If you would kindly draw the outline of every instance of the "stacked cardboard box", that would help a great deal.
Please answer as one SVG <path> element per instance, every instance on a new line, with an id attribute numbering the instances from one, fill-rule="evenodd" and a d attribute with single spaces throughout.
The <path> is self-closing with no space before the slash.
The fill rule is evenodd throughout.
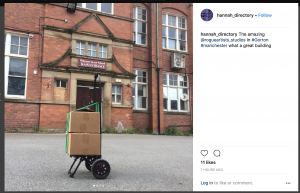
<path id="1" fill-rule="evenodd" d="M 66 141 L 67 147 L 66 145 L 66 150 L 69 155 L 101 155 L 100 144 L 100 112 L 87 112 L 73 111 L 75 112 L 70 112 L 68 132 Z"/>

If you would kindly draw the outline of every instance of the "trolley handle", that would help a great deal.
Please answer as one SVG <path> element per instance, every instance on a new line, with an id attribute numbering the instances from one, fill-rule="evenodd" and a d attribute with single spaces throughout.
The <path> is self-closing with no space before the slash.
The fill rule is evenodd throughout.
<path id="1" fill-rule="evenodd" d="M 95 85 L 96 87 L 96 79 L 99 78 L 99 104 L 100 120 L 100 134 L 102 133 L 101 130 L 101 112 L 102 114 L 101 109 L 102 102 L 101 97 L 101 90 L 102 92 L 101 85 L 101 80 L 100 73 L 96 73 L 94 77 L 94 101 L 96 102 L 95 98 L 96 99 Z"/>

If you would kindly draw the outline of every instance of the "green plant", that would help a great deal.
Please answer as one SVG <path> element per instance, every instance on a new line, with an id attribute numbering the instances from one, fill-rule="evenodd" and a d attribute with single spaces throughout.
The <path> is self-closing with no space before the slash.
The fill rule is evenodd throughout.
<path id="1" fill-rule="evenodd" d="M 176 124 L 174 125 L 170 125 L 163 131 L 162 135 L 170 135 L 185 136 L 189 136 L 193 135 L 193 129 L 191 128 L 190 130 L 186 131 L 182 131 L 177 129 L 177 125 Z"/>
<path id="2" fill-rule="evenodd" d="M 149 127 L 146 128 L 146 133 L 148 134 L 152 134 L 153 132 L 151 128 Z"/>
<path id="3" fill-rule="evenodd" d="M 121 132 L 123 133 L 130 134 L 135 134 L 135 130 L 133 128 L 131 129 L 125 129 Z"/>
<path id="4" fill-rule="evenodd" d="M 117 130 L 110 127 L 110 128 L 103 130 L 102 133 L 118 133 L 118 131 Z"/>
<path id="5" fill-rule="evenodd" d="M 6 132 L 10 131 L 8 130 L 10 129 L 5 129 Z"/>
<path id="6" fill-rule="evenodd" d="M 133 128 L 136 134 L 137 133 L 142 133 L 142 130 L 139 128 Z"/>
<path id="7" fill-rule="evenodd" d="M 19 128 L 15 128 L 14 131 L 17 132 L 21 130 Z"/>
<path id="8" fill-rule="evenodd" d="M 134 128 L 130 129 L 128 131 L 129 134 L 135 134 L 135 132 Z"/>
<path id="9" fill-rule="evenodd" d="M 164 135 L 176 135 L 177 134 L 178 135 L 179 134 L 179 130 L 177 130 L 176 125 L 177 127 L 176 123 L 175 125 L 169 125 L 163 132 Z"/>
<path id="10" fill-rule="evenodd" d="M 37 132 L 39 132 L 39 127 L 35 126 L 37 127 L 34 127 L 34 131 Z"/>

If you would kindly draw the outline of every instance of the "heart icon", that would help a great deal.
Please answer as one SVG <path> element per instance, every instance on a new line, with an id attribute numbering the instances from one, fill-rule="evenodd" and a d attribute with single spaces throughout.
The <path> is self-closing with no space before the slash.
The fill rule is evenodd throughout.
<path id="1" fill-rule="evenodd" d="M 201 150 L 200 154 L 201 153 L 204 157 L 208 154 L 208 151 L 206 150 Z"/>

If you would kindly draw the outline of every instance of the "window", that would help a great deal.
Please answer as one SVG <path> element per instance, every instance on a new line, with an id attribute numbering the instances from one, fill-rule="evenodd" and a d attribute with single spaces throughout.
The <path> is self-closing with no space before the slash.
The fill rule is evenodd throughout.
<path id="1" fill-rule="evenodd" d="M 179 17 L 166 14 L 163 14 L 162 17 L 162 47 L 164 48 L 182 51 L 187 51 L 187 40 L 186 42 L 187 37 L 186 24 L 186 19 L 184 18 Z"/>
<path id="2" fill-rule="evenodd" d="M 99 46 L 99 57 L 102 58 L 107 58 L 107 47 L 105 46 Z"/>
<path id="3" fill-rule="evenodd" d="M 87 49 L 87 55 L 90 56 L 94 57 L 107 58 L 107 46 L 101 45 L 94 43 L 89 43 L 88 42 L 87 47 L 86 46 L 85 48 L 86 44 L 85 42 L 76 42 L 76 54 L 81 55 L 86 55 L 85 53 L 85 49 Z M 97 54 L 97 47 L 99 47 L 99 51 Z"/>
<path id="4" fill-rule="evenodd" d="M 147 71 L 141 70 L 133 70 L 133 74 L 137 75 L 135 79 L 133 81 L 132 99 L 133 103 L 133 109 L 147 109 Z"/>
<path id="5" fill-rule="evenodd" d="M 133 41 L 136 41 L 137 44 L 146 44 L 146 32 L 147 28 L 146 27 L 147 23 L 146 14 L 146 10 L 141 8 L 135 7 L 133 9 L 133 17 L 135 20 L 133 24 Z"/>
<path id="6" fill-rule="evenodd" d="M 5 97 L 26 98 L 26 91 L 27 73 L 28 59 L 29 43 L 29 39 L 27 34 L 12 33 L 6 32 L 5 36 L 5 82 L 7 83 L 5 86 Z"/>
<path id="7" fill-rule="evenodd" d="M 56 100 L 61 101 L 65 101 L 67 100 L 66 95 L 67 97 L 67 88 L 66 90 L 67 85 L 67 81 L 65 80 L 59 80 L 55 79 L 54 82 L 54 86 L 53 99 Z"/>
<path id="8" fill-rule="evenodd" d="M 167 74 L 163 74 L 163 85 L 167 85 Z"/>
<path id="9" fill-rule="evenodd" d="M 53 86 L 58 87 L 62 87 L 66 88 L 67 86 L 67 81 L 61 80 L 55 80 L 55 85 Z"/>
<path id="10" fill-rule="evenodd" d="M 182 100 L 182 95 L 185 94 L 188 96 L 188 79 L 187 77 L 176 74 L 172 74 L 164 73 L 163 76 L 163 102 L 164 110 L 167 111 L 185 111 L 185 112 L 189 111 L 188 104 L 189 106 L 189 104 L 188 100 Z"/>
<path id="11" fill-rule="evenodd" d="M 11 46 L 10 53 L 13 54 L 21 55 L 25 55 L 27 56 L 28 40 L 28 38 L 21 37 L 15 36 L 12 35 L 11 38 Z"/>
<path id="12" fill-rule="evenodd" d="M 83 55 L 85 55 L 85 43 L 83 42 L 77 42 L 76 45 L 76 54 Z"/>
<path id="13" fill-rule="evenodd" d="M 165 48 L 166 48 L 166 37 L 167 39 L 166 32 L 166 27 L 164 26 L 162 26 L 162 47 Z"/>
<path id="14" fill-rule="evenodd" d="M 176 86 L 177 86 L 177 76 L 179 75 L 175 75 L 169 74 L 169 85 Z"/>
<path id="15" fill-rule="evenodd" d="M 113 4 L 111 3 L 77 3 L 78 8 L 79 7 L 95 10 L 107 13 L 113 14 Z"/>
<path id="16" fill-rule="evenodd" d="M 121 103 L 121 86 L 114 86 L 113 84 L 112 89 L 112 103 L 122 104 Z"/>
<path id="17" fill-rule="evenodd" d="M 91 56 L 96 57 L 96 45 L 92 44 L 88 44 L 88 56 Z"/>

